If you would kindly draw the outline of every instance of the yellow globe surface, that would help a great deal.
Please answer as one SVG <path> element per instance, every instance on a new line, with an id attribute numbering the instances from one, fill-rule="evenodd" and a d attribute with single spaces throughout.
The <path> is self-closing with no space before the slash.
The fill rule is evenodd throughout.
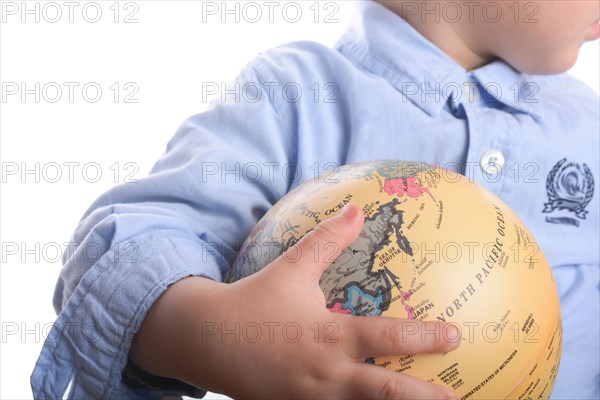
<path id="1" fill-rule="evenodd" d="M 359 236 L 327 269 L 320 281 L 330 311 L 355 315 L 390 316 L 416 320 L 440 320 L 454 323 L 462 332 L 462 342 L 458 350 L 442 354 L 410 354 L 366 360 L 393 370 L 452 387 L 463 399 L 548 398 L 553 388 L 560 360 L 562 331 L 559 300 L 551 268 L 532 235 L 516 215 L 496 196 L 461 175 L 421 163 L 386 160 L 351 164 L 302 184 L 282 198 L 260 221 L 244 243 L 229 276 L 230 281 L 238 280 L 263 268 L 322 221 L 338 213 L 349 201 L 363 208 L 366 222 Z M 406 335 L 444 334 L 407 330 Z"/>

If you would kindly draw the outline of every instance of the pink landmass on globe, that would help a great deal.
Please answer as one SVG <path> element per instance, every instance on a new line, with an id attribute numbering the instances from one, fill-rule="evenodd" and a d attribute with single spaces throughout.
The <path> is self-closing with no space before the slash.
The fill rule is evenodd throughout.
<path id="1" fill-rule="evenodd" d="M 417 183 L 417 177 L 413 177 L 409 178 L 400 178 L 386 179 L 384 185 L 384 190 L 390 195 L 396 194 L 400 198 L 406 195 L 411 198 L 416 198 L 420 197 L 423 193 L 427 193 L 435 202 L 435 200 L 428 189 L 422 186 Z"/>
<path id="2" fill-rule="evenodd" d="M 408 292 L 401 292 L 401 301 L 403 305 L 405 303 L 403 302 L 410 300 L 410 299 L 412 292 L 410 291 L 406 291 Z"/>
<path id="3" fill-rule="evenodd" d="M 335 303 L 333 307 L 329 308 L 329 311 L 332 312 L 347 314 L 349 314 L 352 312 L 351 309 L 346 309 L 342 308 L 342 304 L 338 302 L 336 303 Z"/>
<path id="4" fill-rule="evenodd" d="M 413 307 L 408 304 L 405 302 L 409 301 L 413 293 L 413 291 L 414 285 L 416 281 L 416 277 L 414 277 L 411 283 L 410 288 L 408 291 L 402 291 L 399 287 L 400 291 L 400 298 L 401 304 L 405 306 L 405 309 L 407 313 L 407 319 L 415 320 L 413 319 L 415 319 Z"/>
<path id="5" fill-rule="evenodd" d="M 407 305 L 405 305 L 405 309 L 407 313 L 407 319 L 413 320 L 415 319 L 414 312 L 413 308 L 411 306 Z"/>
<path id="6" fill-rule="evenodd" d="M 412 307 L 405 302 L 409 301 L 412 294 L 412 290 L 410 290 L 405 292 L 403 291 L 400 292 L 401 296 L 400 301 L 401 299 L 401 304 L 403 304 L 407 313 L 407 318 L 410 319 L 415 319 L 414 315 L 414 311 Z M 414 279 L 413 282 L 414 284 Z"/>

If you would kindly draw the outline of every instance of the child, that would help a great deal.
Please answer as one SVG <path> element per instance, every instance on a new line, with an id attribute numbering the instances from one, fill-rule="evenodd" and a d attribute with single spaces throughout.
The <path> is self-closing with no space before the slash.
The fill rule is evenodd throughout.
<path id="1" fill-rule="evenodd" d="M 82 245 L 67 259 L 56 288 L 53 306 L 60 313 L 31 377 L 35 397 L 60 398 L 70 385 L 72 398 L 126 398 L 165 394 L 203 395 L 201 388 L 239 397 L 368 398 L 458 398 L 453 390 L 365 363 L 365 357 L 451 350 L 457 347 L 459 333 L 404 340 L 402 319 L 354 317 L 326 311 L 318 280 L 328 261 L 314 256 L 315 247 L 340 251 L 351 243 L 362 227 L 362 211 L 351 205 L 298 242 L 300 261 L 280 258 L 255 275 L 230 285 L 221 283 L 239 247 L 259 218 L 280 198 L 304 180 L 341 164 L 370 159 L 417 160 L 459 170 L 501 197 L 531 229 L 553 267 L 561 298 L 564 329 L 562 362 L 553 397 L 570 398 L 599 398 L 599 289 L 598 221 L 599 137 L 598 98 L 588 87 L 561 73 L 573 65 L 582 42 L 600 37 L 598 3 L 589 1 L 439 2 L 361 2 L 359 18 L 332 49 L 308 41 L 288 44 L 263 53 L 245 67 L 235 81 L 247 90 L 244 100 L 223 102 L 185 121 L 148 177 L 134 185 L 118 186 L 99 198 L 84 215 L 72 239 Z M 291 322 L 303 333 L 297 341 L 289 340 L 281 326 Z M 418 329 L 436 333 L 447 328 L 440 322 L 422 322 Z M 84 250 L 91 242 L 105 252 L 98 260 L 87 257 Z M 240 337 L 240 326 L 259 329 L 256 342 Z M 335 327 L 334 341 L 324 340 L 325 325 Z"/>

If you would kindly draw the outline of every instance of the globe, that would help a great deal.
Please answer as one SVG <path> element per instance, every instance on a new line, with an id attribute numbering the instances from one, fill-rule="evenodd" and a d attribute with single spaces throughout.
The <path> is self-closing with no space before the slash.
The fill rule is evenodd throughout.
<path id="1" fill-rule="evenodd" d="M 366 219 L 359 237 L 331 264 L 319 280 L 330 311 L 358 316 L 390 316 L 413 320 L 438 320 L 452 323 L 461 330 L 461 345 L 457 350 L 441 354 L 408 354 L 367 359 L 366 361 L 406 374 L 452 387 L 464 399 L 549 398 L 555 381 L 560 361 L 562 330 L 559 299 L 551 268 L 531 233 L 511 209 L 492 193 L 463 176 L 445 169 L 418 162 L 384 160 L 349 164 L 301 184 L 285 196 L 268 211 L 249 235 L 242 247 L 228 277 L 229 282 L 239 280 L 263 268 L 322 221 L 335 215 L 350 201 L 362 208 Z"/>

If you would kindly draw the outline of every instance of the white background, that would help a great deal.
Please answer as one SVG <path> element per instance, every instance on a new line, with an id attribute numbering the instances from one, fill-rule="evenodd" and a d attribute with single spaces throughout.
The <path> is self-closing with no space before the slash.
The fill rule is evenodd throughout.
<path id="1" fill-rule="evenodd" d="M 68 7 L 63 3 L 27 2 L 29 9 L 38 8 L 39 23 L 35 14 L 25 15 L 26 21 L 22 22 L 22 3 L 4 1 L 0 37 L 0 78 L 4 88 L 0 112 L 0 146 L 2 167 L 1 214 L 2 265 L 0 279 L 2 337 L 1 341 L 0 398 L 31 398 L 29 377 L 48 329 L 56 317 L 50 301 L 61 266 L 57 251 L 66 249 L 71 233 L 82 214 L 96 197 L 115 184 L 144 176 L 162 153 L 168 140 L 185 118 L 204 109 L 203 83 L 229 82 L 244 65 L 258 53 L 276 45 L 294 40 L 312 40 L 331 45 L 343 30 L 354 7 L 353 2 L 298 2 L 302 14 L 298 22 L 293 23 L 295 7 L 283 12 L 284 0 L 273 12 L 273 22 L 269 21 L 268 7 L 258 2 L 263 14 L 259 22 L 251 23 L 248 19 L 255 19 L 255 9 L 246 8 L 245 21 L 241 2 L 239 23 L 232 14 L 222 24 L 221 13 L 212 16 L 205 12 L 217 7 L 222 11 L 220 2 L 182 1 L 100 1 L 89 7 L 89 2 L 77 2 L 70 23 Z M 599 92 L 598 42 L 584 45 L 577 65 L 571 72 Z M 33 93 L 21 99 L 21 82 L 30 90 L 40 83 L 40 99 L 37 103 Z M 74 82 L 73 101 L 69 100 L 69 88 L 63 82 Z M 62 98 L 53 104 L 57 86 L 62 89 Z M 94 88 L 99 86 L 103 92 L 96 103 Z M 63 15 L 57 22 L 52 23 L 58 9 Z M 35 171 L 37 165 L 40 171 L 23 175 L 24 168 Z M 15 96 L 7 94 L 16 87 L 20 90 Z M 96 23 L 96 12 L 98 8 L 103 12 Z M 325 22 L 328 15 L 336 21 Z M 87 93 L 81 91 L 88 84 Z"/>

